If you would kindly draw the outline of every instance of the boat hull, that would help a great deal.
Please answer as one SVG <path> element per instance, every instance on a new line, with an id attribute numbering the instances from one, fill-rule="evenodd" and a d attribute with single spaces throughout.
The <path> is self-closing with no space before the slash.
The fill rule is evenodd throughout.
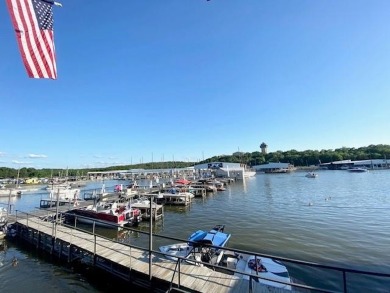
<path id="1" fill-rule="evenodd" d="M 284 283 L 291 283 L 291 280 L 287 268 L 283 264 L 276 260 L 270 258 L 262 257 L 257 257 L 256 259 L 254 255 L 239 255 L 237 258 L 237 262 L 235 267 L 236 271 L 235 275 L 247 280 L 251 278 L 260 283 L 269 286 L 283 289 L 287 290 L 291 290 L 291 285 L 285 284 Z M 251 277 L 246 274 L 251 274 Z M 283 283 L 279 283 L 280 282 L 285 282 Z M 243 274 L 239 272 L 243 272 Z"/>
<path id="2" fill-rule="evenodd" d="M 137 225 L 141 220 L 139 210 L 132 212 L 125 212 L 120 214 L 116 214 L 105 212 L 97 212 L 93 210 L 87 209 L 75 209 L 65 213 L 65 218 L 67 222 L 73 222 L 73 224 L 76 219 L 78 223 L 89 224 L 94 224 L 98 226 L 109 228 L 116 228 L 126 226 L 130 226 Z"/>

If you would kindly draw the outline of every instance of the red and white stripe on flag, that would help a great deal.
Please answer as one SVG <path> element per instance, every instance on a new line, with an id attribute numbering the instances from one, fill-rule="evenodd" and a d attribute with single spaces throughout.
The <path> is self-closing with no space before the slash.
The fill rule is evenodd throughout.
<path id="1" fill-rule="evenodd" d="M 54 34 L 52 26 L 52 5 L 51 1 L 33 0 L 6 0 L 8 8 L 16 34 L 19 49 L 26 69 L 29 77 L 34 78 L 46 78 L 57 79 L 57 74 L 54 40 Z M 51 23 L 47 23 L 48 18 Z"/>

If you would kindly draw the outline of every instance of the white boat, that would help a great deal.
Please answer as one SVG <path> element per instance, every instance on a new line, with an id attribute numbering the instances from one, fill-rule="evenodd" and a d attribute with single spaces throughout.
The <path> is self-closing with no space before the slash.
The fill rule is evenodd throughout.
<path id="1" fill-rule="evenodd" d="M 368 172 L 368 170 L 366 168 L 362 167 L 355 167 L 353 168 L 349 168 L 348 171 L 351 172 L 359 173 Z"/>
<path id="2" fill-rule="evenodd" d="M 0 229 L 4 227 L 7 223 L 8 219 L 8 212 L 6 208 L 2 207 L 0 207 Z"/>
<path id="3" fill-rule="evenodd" d="M 64 200 L 72 199 L 76 199 L 74 198 L 80 199 L 79 197 L 80 193 L 80 189 L 74 188 L 76 189 L 66 189 L 52 190 L 49 195 L 50 198 L 55 198 L 59 197 L 61 199 L 66 199 Z"/>
<path id="4" fill-rule="evenodd" d="M 141 216 L 143 220 L 147 220 L 151 218 L 150 217 L 152 214 L 152 218 L 155 220 L 161 219 L 163 216 L 163 205 L 158 204 L 154 202 L 152 202 L 152 213 L 150 213 L 150 202 L 149 200 L 145 200 L 143 201 L 132 201 L 131 204 L 132 207 L 140 210 Z"/>
<path id="5" fill-rule="evenodd" d="M 251 255 L 239 254 L 234 257 L 227 257 L 227 266 L 232 269 L 236 269 L 235 275 L 246 280 L 250 280 L 250 278 L 255 281 L 268 286 L 275 287 L 287 290 L 291 290 L 291 285 L 287 284 L 292 282 L 288 271 L 286 267 L 279 261 L 271 258 L 266 257 L 262 257 Z M 251 274 L 253 276 L 246 275 L 239 272 L 243 272 L 247 274 Z"/>
<path id="6" fill-rule="evenodd" d="M 231 234 L 224 233 L 224 225 L 218 225 L 209 231 L 198 230 L 190 235 L 187 243 L 180 243 L 169 245 L 159 247 L 159 250 L 164 253 L 166 258 L 177 261 L 178 257 L 185 258 L 187 262 L 197 265 L 204 265 L 198 262 L 208 263 L 216 266 L 221 260 L 225 250 L 215 247 L 225 247 L 231 236 Z"/>
<path id="7" fill-rule="evenodd" d="M 57 189 L 57 191 L 53 190 L 51 190 L 47 198 L 43 199 L 40 200 L 40 208 L 47 208 L 54 207 L 57 205 L 57 201 L 59 206 L 68 205 L 66 204 L 73 205 L 77 205 L 83 200 L 79 197 L 80 193 L 80 189 Z"/>
<path id="8" fill-rule="evenodd" d="M 215 187 L 216 191 L 224 191 L 227 189 L 224 187 L 224 183 L 214 178 L 215 179 L 209 180 L 206 182 L 208 185 L 211 185 Z"/>
<path id="9" fill-rule="evenodd" d="M 14 197 L 18 195 L 20 195 L 16 192 L 18 191 L 6 189 L 0 189 L 0 197 L 10 197 L 8 196 Z"/>
<path id="10" fill-rule="evenodd" d="M 51 184 L 47 185 L 45 189 L 49 191 L 55 190 L 54 191 L 66 189 L 70 189 L 72 188 L 71 184 L 67 183 L 53 183 L 55 184 Z"/>
<path id="11" fill-rule="evenodd" d="M 308 172 L 305 176 L 305 177 L 310 178 L 317 178 L 318 176 L 318 174 L 314 172 Z"/>
<path id="12" fill-rule="evenodd" d="M 6 208 L 2 207 L 0 207 L 0 239 L 3 239 L 6 235 L 8 219 L 8 212 Z"/>
<path id="13" fill-rule="evenodd" d="M 10 196 L 12 197 L 23 194 L 22 193 L 22 190 L 18 188 L 6 188 L 6 186 L 4 185 L 0 185 L 0 197 L 8 197 Z"/>
<path id="14" fill-rule="evenodd" d="M 163 193 L 159 193 L 158 196 L 163 198 L 162 202 L 169 205 L 189 205 L 194 197 L 194 194 L 189 192 L 172 187 L 172 188 Z"/>

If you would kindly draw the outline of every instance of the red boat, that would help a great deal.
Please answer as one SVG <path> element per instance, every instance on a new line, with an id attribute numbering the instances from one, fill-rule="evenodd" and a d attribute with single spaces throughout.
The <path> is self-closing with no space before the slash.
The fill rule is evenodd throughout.
<path id="1" fill-rule="evenodd" d="M 191 182 L 191 181 L 184 179 L 179 179 L 175 181 L 175 184 L 189 185 Z"/>
<path id="2" fill-rule="evenodd" d="M 93 224 L 95 221 L 95 225 L 113 228 L 127 226 L 133 226 L 138 224 L 142 219 L 140 210 L 136 208 L 132 208 L 131 206 L 123 205 L 119 206 L 116 202 L 103 202 L 96 205 L 90 205 L 86 207 L 70 210 L 65 213 L 65 221 L 72 223 L 76 220 L 81 223 L 89 224 Z"/>

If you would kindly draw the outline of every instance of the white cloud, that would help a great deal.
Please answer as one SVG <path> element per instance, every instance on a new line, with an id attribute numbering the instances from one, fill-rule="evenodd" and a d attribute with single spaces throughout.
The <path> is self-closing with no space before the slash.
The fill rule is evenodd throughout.
<path id="1" fill-rule="evenodd" d="M 29 162 L 23 161 L 25 162 L 22 161 L 12 160 L 12 163 L 20 165 L 29 165 L 33 163 Z"/>
<path id="2" fill-rule="evenodd" d="M 4 157 L 6 154 L 7 153 L 1 152 L 0 153 L 0 157 Z"/>
<path id="3" fill-rule="evenodd" d="M 35 159 L 38 158 L 47 158 L 47 156 L 42 154 L 30 154 L 26 157 Z"/>

